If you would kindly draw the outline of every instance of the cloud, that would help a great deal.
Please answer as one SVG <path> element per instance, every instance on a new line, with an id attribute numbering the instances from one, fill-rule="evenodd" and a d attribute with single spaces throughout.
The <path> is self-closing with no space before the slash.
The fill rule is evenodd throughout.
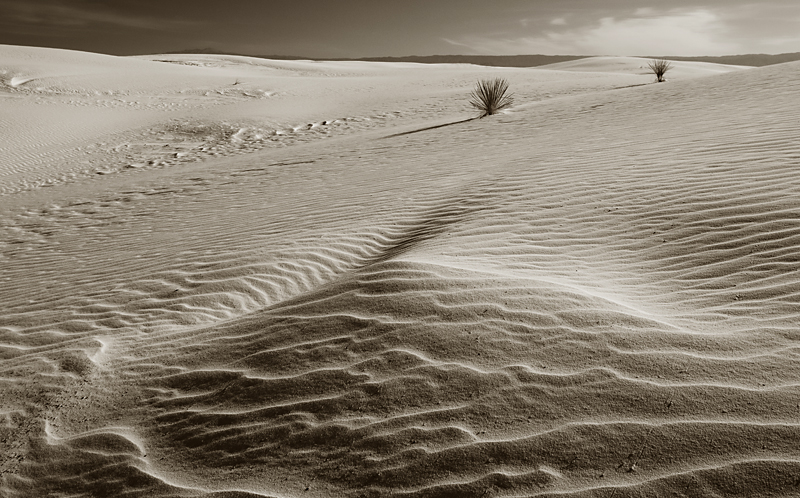
<path id="1" fill-rule="evenodd" d="M 474 48 L 471 44 L 463 42 L 461 42 L 447 38 L 440 39 L 450 45 L 469 49 L 473 49 Z"/>
<path id="2" fill-rule="evenodd" d="M 652 8 L 638 10 L 629 18 L 604 17 L 591 24 L 580 27 L 558 30 L 558 24 L 554 23 L 537 36 L 497 37 L 469 37 L 456 41 L 478 53 L 487 54 L 517 54 L 530 53 L 553 54 L 608 55 L 718 55 L 736 53 L 742 48 L 739 42 L 732 36 L 722 18 L 709 9 L 699 9 L 658 13 Z"/>
<path id="3" fill-rule="evenodd" d="M 771 53 L 800 51 L 800 32 L 796 29 L 800 22 L 800 2 L 793 0 L 788 3 L 775 2 L 771 3 L 748 4 L 727 8 L 721 14 L 729 27 L 730 35 L 749 38 L 748 52 L 766 52 Z"/>
<path id="4" fill-rule="evenodd" d="M 166 19 L 145 15 L 139 15 L 129 12 L 119 13 L 93 5 L 81 5 L 81 1 L 68 4 L 58 0 L 32 2 L 26 1 L 0 1 L 0 11 L 5 19 L 4 25 L 15 24 L 24 31 L 25 26 L 38 29 L 55 28 L 83 28 L 95 25 L 151 30 L 167 29 L 196 24 L 195 22 L 179 19 Z"/>

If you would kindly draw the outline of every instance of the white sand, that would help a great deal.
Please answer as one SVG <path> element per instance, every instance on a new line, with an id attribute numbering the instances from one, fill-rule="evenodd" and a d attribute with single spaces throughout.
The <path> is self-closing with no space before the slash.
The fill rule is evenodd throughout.
<path id="1" fill-rule="evenodd" d="M 800 142 L 798 63 L 753 69 L 676 62 L 667 83 L 653 84 L 641 60 L 608 57 L 531 70 L 406 64 L 293 62 L 192 55 L 119 58 L 55 50 L 0 46 L 0 472 L 0 496 L 416 496 L 794 496 L 800 488 L 800 366 L 796 352 L 800 271 Z M 466 97 L 478 77 L 508 77 L 517 102 L 506 114 L 387 138 L 471 117 Z"/>

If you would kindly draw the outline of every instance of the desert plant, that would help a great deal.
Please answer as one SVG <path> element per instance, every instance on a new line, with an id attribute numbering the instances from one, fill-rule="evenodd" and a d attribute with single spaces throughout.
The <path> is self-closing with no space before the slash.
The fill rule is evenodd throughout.
<path id="1" fill-rule="evenodd" d="M 648 64 L 649 69 L 656 75 L 658 82 L 663 82 L 665 73 L 673 67 L 670 62 L 664 59 L 653 59 Z"/>
<path id="2" fill-rule="evenodd" d="M 496 78 L 492 80 L 480 80 L 470 95 L 470 104 L 474 107 L 481 113 L 480 117 L 492 115 L 512 105 L 513 101 L 512 95 L 507 93 L 509 85 L 507 80 L 500 78 Z"/>

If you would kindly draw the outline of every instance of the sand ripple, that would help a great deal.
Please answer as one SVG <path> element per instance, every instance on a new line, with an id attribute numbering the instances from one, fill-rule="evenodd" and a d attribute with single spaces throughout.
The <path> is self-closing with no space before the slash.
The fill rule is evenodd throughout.
<path id="1" fill-rule="evenodd" d="M 799 485 L 800 366 L 797 342 L 800 222 L 798 164 L 797 63 L 667 84 L 589 93 L 520 105 L 508 114 L 391 138 L 355 134 L 324 145 L 313 142 L 200 164 L 192 169 L 154 168 L 135 177 L 110 176 L 88 191 L 82 184 L 12 196 L 1 216 L 0 356 L 2 492 L 12 497 L 70 493 L 76 496 L 585 496 L 793 496 Z"/>

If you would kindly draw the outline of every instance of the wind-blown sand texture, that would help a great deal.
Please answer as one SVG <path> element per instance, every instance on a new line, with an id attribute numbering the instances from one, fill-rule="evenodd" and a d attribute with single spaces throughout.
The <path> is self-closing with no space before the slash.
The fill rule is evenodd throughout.
<path id="1" fill-rule="evenodd" d="M 643 60 L 619 59 L 565 63 L 564 70 L 404 64 L 291 62 L 204 55 L 121 58 L 56 50 L 0 46 L 0 467 L 2 496 L 295 497 L 457 497 L 797 496 L 800 492 L 800 305 L 800 110 L 800 63 L 748 69 L 676 62 L 667 83 L 654 84 Z M 477 78 L 507 77 L 517 104 L 505 114 L 439 127 L 473 116 L 466 99 Z"/>

